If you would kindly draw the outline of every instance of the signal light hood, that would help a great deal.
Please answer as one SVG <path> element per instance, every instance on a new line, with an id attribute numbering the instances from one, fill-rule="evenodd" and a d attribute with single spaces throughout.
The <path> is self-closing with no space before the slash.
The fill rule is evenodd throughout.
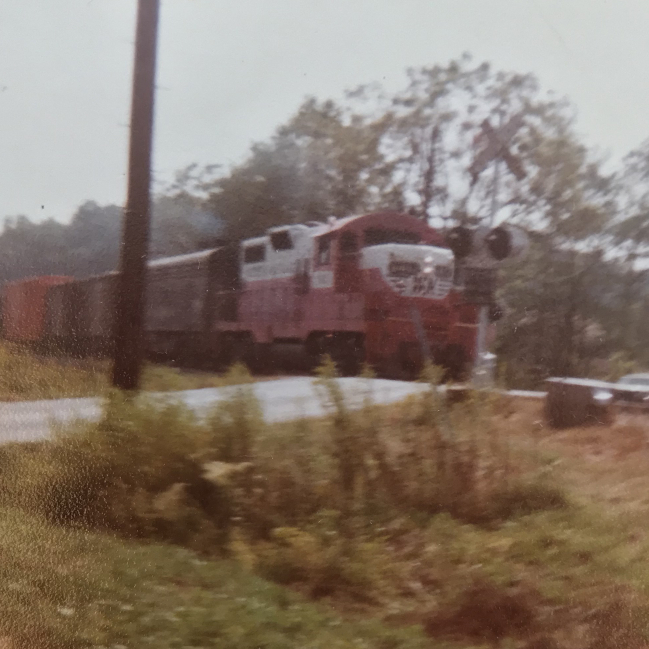
<path id="1" fill-rule="evenodd" d="M 450 230 L 446 237 L 447 244 L 452 251 L 456 259 L 461 260 L 473 257 L 488 258 L 497 263 L 508 258 L 523 256 L 529 246 L 529 240 L 524 230 L 505 224 L 489 230 L 484 227 L 471 228 L 464 226 L 458 226 Z"/>

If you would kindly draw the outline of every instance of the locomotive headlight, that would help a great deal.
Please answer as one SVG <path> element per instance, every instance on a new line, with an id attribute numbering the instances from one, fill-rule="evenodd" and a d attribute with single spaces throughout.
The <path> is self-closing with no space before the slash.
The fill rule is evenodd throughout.
<path id="1" fill-rule="evenodd" d="M 428 274 L 432 273 L 433 269 L 432 266 L 425 266 L 423 270 L 423 273 Z"/>
<path id="2" fill-rule="evenodd" d="M 424 258 L 424 262 L 428 264 L 432 263 L 433 262 L 433 258 L 432 256 L 428 256 Z"/>

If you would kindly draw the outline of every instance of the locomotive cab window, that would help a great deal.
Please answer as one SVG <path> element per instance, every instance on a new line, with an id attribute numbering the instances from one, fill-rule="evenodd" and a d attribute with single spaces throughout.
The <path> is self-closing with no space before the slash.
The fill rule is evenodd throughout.
<path id="1" fill-rule="evenodd" d="M 265 259 L 265 254 L 266 250 L 264 244 L 255 245 L 246 247 L 245 246 L 243 255 L 245 264 L 263 262 Z"/>
<path id="2" fill-rule="evenodd" d="M 410 277 L 416 275 L 420 272 L 421 268 L 418 263 L 414 262 L 399 260 L 392 260 L 388 266 L 388 273 L 391 277 L 404 278 Z"/>
<path id="3" fill-rule="evenodd" d="M 279 230 L 281 231 L 271 232 L 270 237 L 271 243 L 275 251 L 280 251 L 289 250 L 293 249 L 293 243 L 290 234 L 287 230 Z"/>
<path id="4" fill-rule="evenodd" d="M 317 248 L 316 262 L 318 266 L 330 265 L 331 261 L 331 246 L 332 238 L 329 236 L 323 236 L 318 239 Z"/>
<path id="5" fill-rule="evenodd" d="M 364 244 L 366 247 L 391 243 L 404 244 L 417 244 L 421 242 L 419 234 L 411 232 L 393 229 L 375 228 L 368 228 L 364 234 Z"/>
<path id="6" fill-rule="evenodd" d="M 351 255 L 355 254 L 358 250 L 358 246 L 357 237 L 354 233 L 350 232 L 343 232 L 340 237 L 339 250 L 342 255 Z"/>

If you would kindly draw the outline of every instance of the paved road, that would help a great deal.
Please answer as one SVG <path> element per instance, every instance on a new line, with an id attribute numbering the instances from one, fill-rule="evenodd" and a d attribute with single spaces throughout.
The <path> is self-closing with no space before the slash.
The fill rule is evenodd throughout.
<path id="1" fill-rule="evenodd" d="M 31 441 L 49 437 L 55 425 L 68 424 L 79 420 L 92 421 L 99 419 L 101 411 L 101 400 L 97 398 L 80 398 L 23 402 L 0 402 L 0 443 L 12 441 Z M 317 392 L 311 377 L 296 377 L 255 383 L 252 387 L 261 405 L 266 421 L 273 422 L 287 421 L 300 417 L 315 417 L 325 413 L 322 397 Z M 426 385 L 417 383 L 379 379 L 338 378 L 350 408 L 361 407 L 365 392 L 370 388 L 375 402 L 390 403 L 402 400 L 409 395 L 419 393 L 426 389 Z M 182 401 L 200 415 L 209 411 L 215 404 L 231 395 L 238 388 L 234 386 L 226 388 L 212 388 L 169 393 L 159 393 L 151 396 L 161 399 L 172 399 Z"/>

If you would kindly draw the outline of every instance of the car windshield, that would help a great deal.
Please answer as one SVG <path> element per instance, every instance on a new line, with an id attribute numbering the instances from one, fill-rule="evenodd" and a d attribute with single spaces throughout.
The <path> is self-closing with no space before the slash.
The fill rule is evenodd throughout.
<path id="1" fill-rule="evenodd" d="M 622 377 L 618 382 L 620 384 L 638 386 L 646 387 L 649 388 L 649 376 L 644 377 L 634 376 L 630 376 L 626 377 Z"/>

